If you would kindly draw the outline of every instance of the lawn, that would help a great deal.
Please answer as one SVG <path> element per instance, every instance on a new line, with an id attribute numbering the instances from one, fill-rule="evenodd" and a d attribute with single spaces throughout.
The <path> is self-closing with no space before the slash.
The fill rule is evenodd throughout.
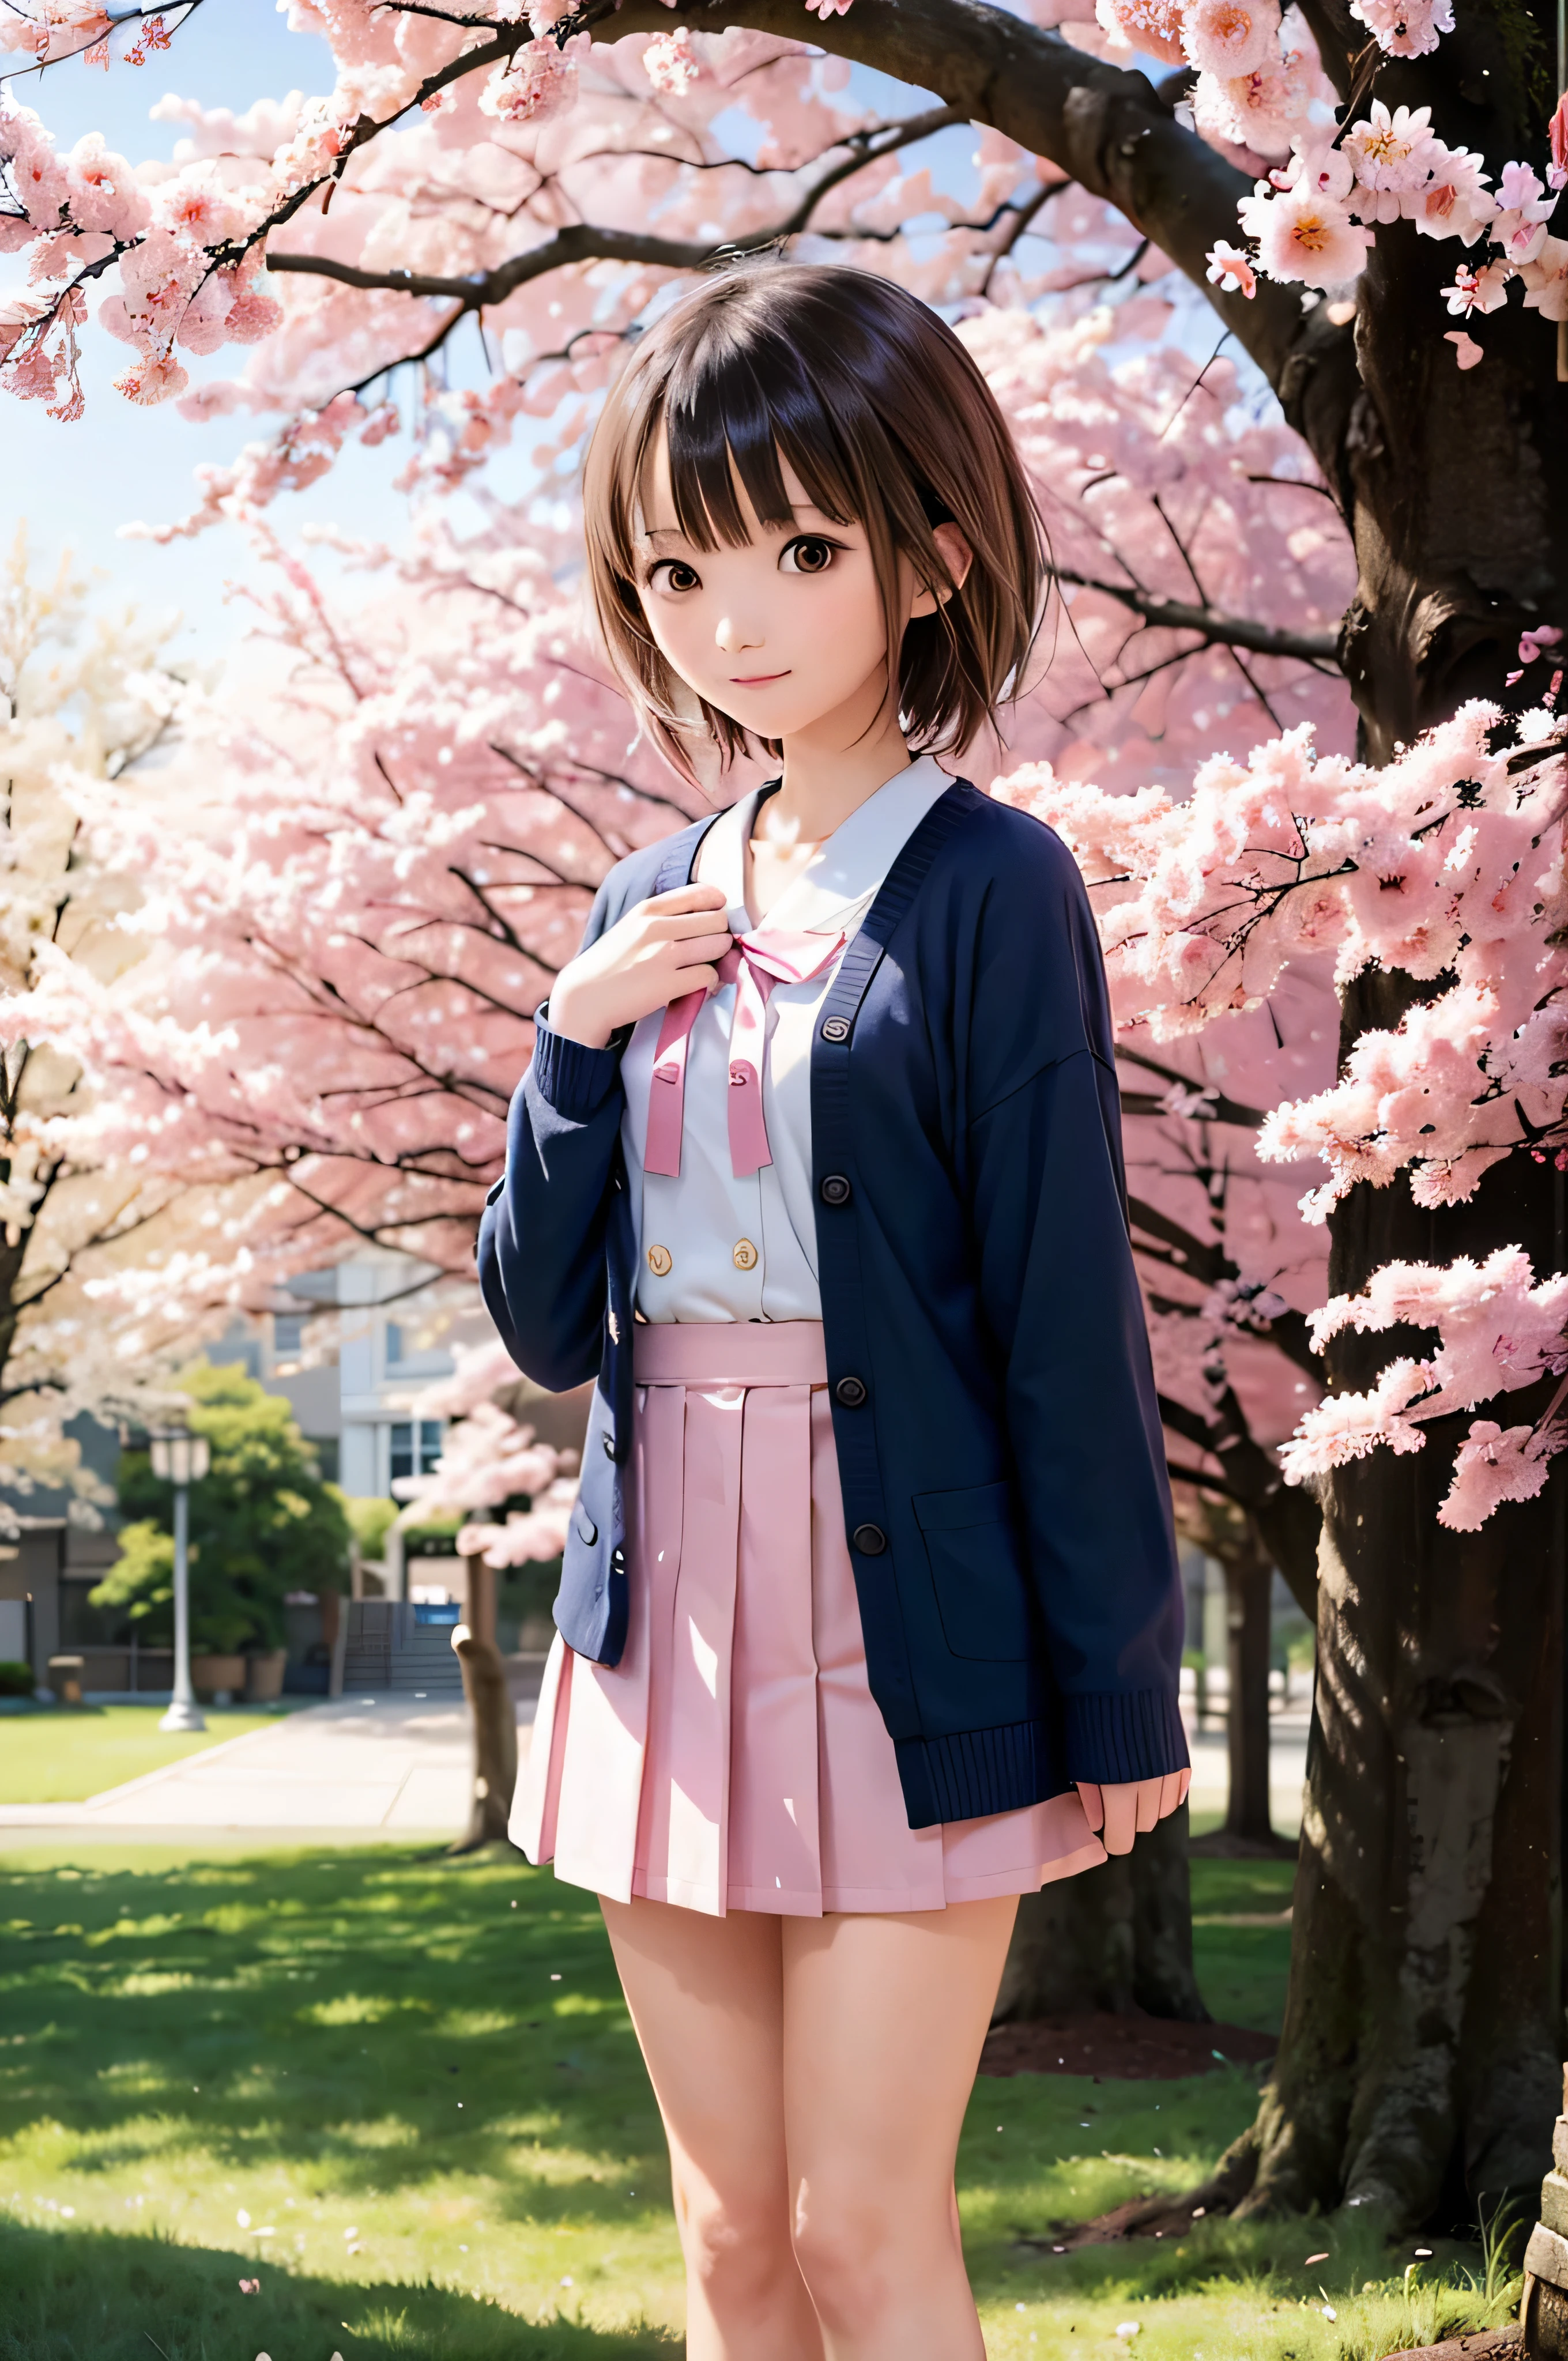
<path id="1" fill-rule="evenodd" d="M 660 2130 L 592 1903 L 513 1858 L 452 1862 L 407 1847 L 192 1859 L 169 1848 L 8 1855 L 0 1876 L 0 2361 L 251 2361 L 442 2356 L 444 2361 L 618 2361 L 679 2350 L 680 2273 Z M 1062 2076 L 981 2080 L 970 2112 L 959 2170 L 965 2237 L 992 2361 L 1053 2361 L 1127 2352 L 1116 2325 L 1136 2320 L 1141 2361 L 1375 2361 L 1443 2318 L 1502 2316 L 1475 2298 L 1419 2292 L 1411 2318 L 1401 2277 L 1410 2252 L 1380 2250 L 1371 2226 L 1198 2224 L 1179 2242 L 1052 2256 L 1050 2224 L 1091 2214 L 1140 2190 L 1188 2186 L 1253 2114 L 1255 2078 L 1233 2069 L 1177 2082 L 1102 2083 Z M 1265 2022 L 1283 1989 L 1288 1872 L 1268 1863 L 1195 1863 L 1200 1970 L 1224 2015 Z M 1442 2276 L 1475 2255 L 1442 2247 L 1426 2271 Z"/>
<path id="2" fill-rule="evenodd" d="M 104 1706 L 0 1716 L 0 1804 L 78 1802 L 225 1741 L 269 1725 L 280 1714 L 313 1701 L 302 1698 L 259 1708 L 203 1707 L 207 1730 L 193 1734 L 164 1733 L 157 1726 L 166 1708 L 160 1704 Z"/>

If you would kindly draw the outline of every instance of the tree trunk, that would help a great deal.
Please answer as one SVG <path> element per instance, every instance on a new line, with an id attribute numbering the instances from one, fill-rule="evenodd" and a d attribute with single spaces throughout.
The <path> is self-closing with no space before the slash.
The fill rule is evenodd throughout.
<path id="1" fill-rule="evenodd" d="M 1377 1453 L 1341 1469 L 1324 1485 L 1316 1688 L 1285 2024 L 1276 2074 L 1252 2136 L 1255 2171 L 1241 2213 L 1375 2204 L 1400 2229 L 1447 2218 L 1474 2222 L 1479 2206 L 1539 2183 L 1561 2084 L 1560 1862 L 1562 1832 L 1563 1466 L 1537 1501 L 1502 1506 L 1477 1534 L 1449 1533 L 1435 1521 L 1464 1418 L 1435 1424 L 1419 1454 Z M 1331 1287 L 1354 1290 L 1375 1266 L 1394 1258 L 1439 1260 L 1520 1240 L 1542 1269 L 1562 1264 L 1560 1180 L 1523 1159 L 1491 1172 L 1468 1206 L 1422 1213 L 1403 1186 L 1357 1188 L 1334 1218 Z M 1329 1347 L 1332 1389 L 1365 1389 L 1393 1352 L 1428 1349 L 1431 1338 L 1345 1335 Z M 1401 980 L 1368 975 L 1346 994 L 1345 1029 L 1398 1020 Z M 1509 1401 L 1511 1422 L 1539 1416 L 1551 1381 Z"/>
<path id="2" fill-rule="evenodd" d="M 496 1642 L 496 1589 L 494 1571 L 476 1556 L 467 1561 L 467 1627 L 454 1638 L 474 1728 L 475 1771 L 469 1827 L 451 1849 L 455 1854 L 476 1850 L 487 1843 L 506 1840 L 518 1767 L 516 1717 L 504 1664 Z"/>
<path id="3" fill-rule="evenodd" d="M 1255 1548 L 1245 1556 L 1229 1556 L 1223 1561 L 1226 1591 L 1229 1691 L 1228 1740 L 1229 1795 L 1223 1834 L 1234 1844 L 1272 1852 L 1279 1849 L 1270 1815 L 1269 1652 L 1271 1626 L 1270 1598 L 1274 1569 L 1271 1562 Z"/>
<path id="4" fill-rule="evenodd" d="M 1076 1877 L 1047 1884 L 1036 1894 L 1023 1896 L 993 2016 L 996 2024 L 1102 2011 L 1203 2022 L 1209 2019 L 1193 1972 L 1188 1856 L 1188 1816 L 1186 1807 L 1135 1840 L 1133 1851 Z"/>

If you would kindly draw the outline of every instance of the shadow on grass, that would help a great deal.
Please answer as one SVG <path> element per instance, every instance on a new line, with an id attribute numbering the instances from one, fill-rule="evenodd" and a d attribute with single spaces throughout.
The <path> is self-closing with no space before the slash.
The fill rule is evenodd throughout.
<path id="1" fill-rule="evenodd" d="M 651 2191 L 667 2176 L 660 2125 L 613 1969 L 597 1904 L 512 1856 L 455 1862 L 410 1850 L 379 1848 L 131 1870 L 0 1869 L 0 2006 L 10 2037 L 0 2048 L 0 2139 L 52 2121 L 72 2135 L 74 2173 L 121 2173 L 142 2163 L 247 2173 L 281 2163 L 319 2190 L 414 2193 L 455 2171 L 493 2179 L 502 2212 L 521 2218 L 626 2219 L 610 2190 L 634 2163 L 640 2187 Z"/>
<path id="2" fill-rule="evenodd" d="M 676 2341 L 651 2330 L 599 2333 L 565 2318 L 532 2323 L 496 2304 L 437 2284 L 349 2286 L 261 2268 L 259 2293 L 242 2295 L 237 2281 L 256 2268 L 240 2256 L 146 2237 L 0 2228 L 0 2361 L 148 2361 L 155 2351 L 170 2361 L 248 2361 L 263 2352 L 278 2361 L 371 2360 L 422 2361 L 461 2355 L 463 2361 L 641 2361 L 677 2350 Z"/>

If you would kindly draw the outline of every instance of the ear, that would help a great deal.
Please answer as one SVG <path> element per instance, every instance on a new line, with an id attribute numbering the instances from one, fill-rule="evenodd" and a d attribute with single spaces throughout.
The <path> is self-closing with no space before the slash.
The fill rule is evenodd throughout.
<path id="1" fill-rule="evenodd" d="M 957 523 L 946 522 L 933 527 L 933 538 L 947 567 L 954 588 L 961 587 L 972 564 L 972 549 Z M 911 619 L 935 613 L 952 593 L 946 589 L 934 590 L 921 586 L 916 591 L 911 609 Z"/>

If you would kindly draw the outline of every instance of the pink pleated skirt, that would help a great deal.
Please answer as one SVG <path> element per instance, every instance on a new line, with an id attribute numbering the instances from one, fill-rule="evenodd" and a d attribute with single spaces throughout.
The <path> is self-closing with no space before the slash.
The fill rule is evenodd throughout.
<path id="1" fill-rule="evenodd" d="M 732 1909 L 794 1915 L 938 1910 L 951 1903 L 1030 1891 L 1104 1860 L 1075 1791 L 1004 1814 L 916 1830 L 909 1828 L 891 1739 L 869 1688 L 856 1590 L 846 1540 L 819 1323 L 637 1324 L 635 1422 L 627 1489 L 630 1633 L 620 1664 L 607 1669 L 554 1642 L 511 1820 L 511 1837 L 534 1864 L 553 1862 L 557 1877 L 612 1898 L 648 1897 L 721 1916 Z"/>

